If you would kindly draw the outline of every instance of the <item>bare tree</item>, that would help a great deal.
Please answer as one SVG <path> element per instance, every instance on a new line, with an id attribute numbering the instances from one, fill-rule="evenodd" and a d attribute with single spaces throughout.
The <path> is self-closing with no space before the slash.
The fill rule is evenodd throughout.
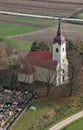
<path id="1" fill-rule="evenodd" d="M 56 67 L 51 68 L 52 64 L 51 65 L 49 61 L 49 64 L 47 66 L 47 71 L 45 76 L 46 80 L 46 84 L 47 92 L 47 97 L 49 95 L 51 88 L 54 84 L 55 87 L 57 85 L 56 82 L 57 74 L 59 73 L 56 69 Z M 55 64 L 55 66 L 56 66 L 56 65 Z"/>
<path id="2" fill-rule="evenodd" d="M 8 69 L 11 76 L 10 81 L 10 86 L 9 84 L 10 88 L 14 89 L 13 88 L 13 84 L 16 82 L 17 72 L 20 65 L 19 58 L 18 56 L 11 56 L 13 57 L 9 57 L 8 60 Z"/>
<path id="3" fill-rule="evenodd" d="M 68 85 L 70 90 L 69 96 L 71 96 L 74 90 L 75 92 L 77 90 L 78 82 L 79 71 L 81 67 L 81 59 L 80 61 L 81 57 L 76 50 L 72 50 L 68 52 L 68 56 L 69 66 L 69 81 Z"/>

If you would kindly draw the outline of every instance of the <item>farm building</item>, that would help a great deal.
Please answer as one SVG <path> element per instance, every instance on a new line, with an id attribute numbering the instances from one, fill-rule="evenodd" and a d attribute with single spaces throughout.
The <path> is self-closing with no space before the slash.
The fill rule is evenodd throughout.
<path id="1" fill-rule="evenodd" d="M 57 33 L 53 41 L 53 52 L 50 52 L 41 50 L 34 52 L 36 51 L 29 51 L 28 53 L 22 60 L 21 66 L 18 73 L 18 81 L 20 82 L 29 83 L 33 83 L 35 81 L 39 81 L 52 84 L 56 84 L 57 86 L 61 84 L 63 84 L 67 82 L 68 82 L 68 61 L 66 55 L 66 43 L 65 38 L 62 34 L 60 24 L 60 19 L 59 22 Z"/>

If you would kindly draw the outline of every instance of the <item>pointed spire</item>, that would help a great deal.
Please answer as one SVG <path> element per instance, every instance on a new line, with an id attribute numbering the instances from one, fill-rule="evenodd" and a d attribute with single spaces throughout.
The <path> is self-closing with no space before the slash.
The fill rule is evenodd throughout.
<path id="1" fill-rule="evenodd" d="M 61 25 L 60 21 L 60 17 L 59 19 L 59 23 L 57 32 L 57 36 L 60 36 L 61 34 L 61 28 L 60 23 Z"/>
<path id="2" fill-rule="evenodd" d="M 53 44 L 58 43 L 60 45 L 64 43 L 65 43 L 65 38 L 62 34 L 61 29 L 61 19 L 59 17 L 59 22 L 57 31 L 57 35 L 55 37 L 53 41 Z"/>

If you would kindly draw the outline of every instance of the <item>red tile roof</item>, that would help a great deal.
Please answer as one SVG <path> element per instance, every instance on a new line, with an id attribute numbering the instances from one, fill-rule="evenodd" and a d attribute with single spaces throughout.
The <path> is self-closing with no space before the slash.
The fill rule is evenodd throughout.
<path id="1" fill-rule="evenodd" d="M 26 65 L 22 68 L 19 69 L 18 72 L 27 74 L 31 74 L 35 72 L 35 69 L 30 65 L 32 64 L 27 64 L 29 65 Z"/>
<path id="2" fill-rule="evenodd" d="M 35 52 L 33 51 L 31 51 L 26 55 L 27 59 L 28 57 L 32 57 L 42 60 L 51 60 L 52 58 L 52 53 L 47 51 L 40 50 Z"/>
<path id="3" fill-rule="evenodd" d="M 36 70 L 32 71 L 34 69 L 30 68 L 29 68 L 28 64 L 31 64 L 31 66 L 35 66 L 33 65 L 38 66 L 49 69 L 55 69 L 57 65 L 57 61 L 53 61 L 52 58 L 52 53 L 47 51 L 40 50 L 35 52 L 31 51 L 22 59 L 22 61 L 25 65 L 26 66 L 22 68 L 21 71 L 21 72 L 30 74 L 30 71 L 33 72 Z"/>

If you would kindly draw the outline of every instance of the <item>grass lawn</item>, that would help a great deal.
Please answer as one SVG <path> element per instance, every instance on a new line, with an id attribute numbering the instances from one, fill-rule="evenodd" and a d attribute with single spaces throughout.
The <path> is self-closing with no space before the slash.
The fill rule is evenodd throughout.
<path id="1" fill-rule="evenodd" d="M 61 130 L 83 130 L 83 118 L 82 118 L 78 120 L 64 128 Z"/>
<path id="2" fill-rule="evenodd" d="M 27 33 L 40 30 L 44 28 L 40 26 L 25 25 L 22 25 L 18 24 L 20 25 L 12 24 L 12 21 L 11 24 L 7 23 L 0 23 L 0 37 L 3 38 L 7 37 L 8 36 L 13 36 L 15 35 Z M 7 16 L 8 20 L 9 20 L 15 21 L 22 22 L 37 23 L 41 25 L 54 25 L 55 23 L 55 21 L 53 20 L 42 19 L 36 18 L 27 17 L 15 16 Z M 30 50 L 32 43 L 30 42 L 25 42 L 17 40 L 7 39 L 6 38 L 5 42 L 7 41 L 18 48 L 26 49 Z"/>
<path id="3" fill-rule="evenodd" d="M 42 27 L 36 26 L 37 27 L 33 26 L 29 26 L 21 25 L 12 24 L 4 23 L 0 23 L 0 37 L 5 37 L 19 34 L 22 34 L 35 31 L 42 29 Z"/>
<path id="4" fill-rule="evenodd" d="M 54 124 L 55 124 L 61 120 L 66 118 L 67 117 L 71 115 L 80 109 L 80 107 L 75 107 L 73 103 L 72 101 L 71 103 L 71 99 L 66 99 L 62 100 L 64 99 L 56 100 L 55 98 L 48 96 L 50 97 L 45 97 L 34 100 L 34 101 L 30 104 L 36 107 L 38 109 L 33 111 L 34 110 L 31 110 L 27 109 L 17 122 L 13 128 L 10 130 L 46 130 L 51 126 Z M 76 101 L 78 100 L 74 98 L 73 97 L 73 102 L 74 100 Z"/>
<path id="5" fill-rule="evenodd" d="M 46 19 L 36 18 L 29 17 L 15 16 L 9 16 L 10 21 L 11 20 L 24 22 L 35 23 L 37 23 L 41 25 L 45 24 L 50 26 L 51 24 L 51 26 L 55 25 L 55 20 Z"/>
<path id="6" fill-rule="evenodd" d="M 32 45 L 32 43 L 30 42 L 25 42 L 16 40 L 8 39 L 6 37 L 5 42 L 11 43 L 10 44 L 15 46 L 17 48 L 25 49 L 30 50 Z"/>

